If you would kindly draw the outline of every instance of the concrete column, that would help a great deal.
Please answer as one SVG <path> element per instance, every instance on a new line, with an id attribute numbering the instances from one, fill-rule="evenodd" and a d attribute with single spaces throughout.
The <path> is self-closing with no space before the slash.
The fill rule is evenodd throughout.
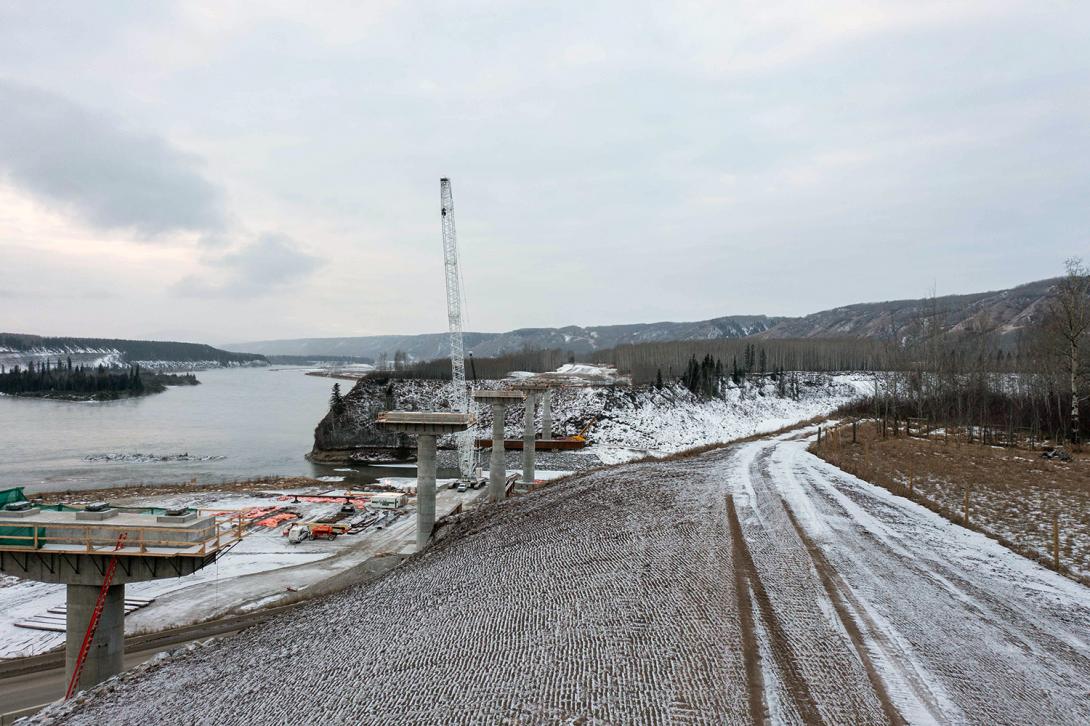
<path id="1" fill-rule="evenodd" d="M 542 395 L 542 439 L 549 440 L 553 438 L 551 403 L 551 389 L 546 389 Z"/>
<path id="2" fill-rule="evenodd" d="M 492 444 L 489 472 L 488 502 L 501 502 L 505 497 L 506 471 L 505 467 L 504 422 L 506 406 L 501 403 L 492 403 L 492 410 L 493 419 Z"/>
<path id="3" fill-rule="evenodd" d="M 532 391 L 527 391 L 525 401 L 523 449 L 523 466 L 522 481 L 527 487 L 533 482 L 535 474 L 535 421 L 534 417 L 536 404 L 536 393 Z"/>
<path id="4" fill-rule="evenodd" d="M 422 549 L 427 543 L 434 529 L 436 505 L 436 434 L 420 434 L 418 438 L 417 477 L 417 550 Z"/>
<path id="5" fill-rule="evenodd" d="M 81 673 L 77 690 L 84 690 L 123 671 L 124 641 L 124 584 L 109 586 L 103 609 Z M 70 682 L 89 623 L 101 589 L 101 585 L 82 585 L 68 584 L 66 610 L 66 662 L 65 687 Z"/>

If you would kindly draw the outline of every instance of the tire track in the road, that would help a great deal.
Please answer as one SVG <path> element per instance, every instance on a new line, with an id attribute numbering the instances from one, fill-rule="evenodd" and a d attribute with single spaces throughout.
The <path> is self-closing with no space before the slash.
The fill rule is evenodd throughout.
<path id="1" fill-rule="evenodd" d="M 739 611 L 741 616 L 744 648 L 747 643 L 750 649 L 744 654 L 745 658 L 751 715 L 756 722 L 760 713 L 763 721 L 768 718 L 755 631 L 749 595 L 751 590 L 764 627 L 770 637 L 769 647 L 787 691 L 796 710 L 807 724 L 824 724 L 808 684 L 800 672 L 790 650 L 788 638 L 777 616 L 770 597 L 761 581 L 744 537 L 732 496 L 728 495 L 726 499 L 727 515 L 736 565 L 735 586 L 739 593 Z"/>
<path id="2" fill-rule="evenodd" d="M 1043 649 L 1052 657 L 1071 662 L 1080 670 L 1090 670 L 1090 657 L 1085 654 L 1086 641 L 1069 642 L 1070 633 L 1060 636 L 1043 626 L 1030 615 L 1012 605 L 1012 603 L 969 581 L 950 561 L 932 557 L 917 557 L 907 562 L 918 574 L 931 578 L 960 599 L 963 607 L 974 612 L 981 619 L 1008 624 L 1012 640 L 1020 648 L 1027 651 L 1034 649 L 1034 644 L 1044 641 L 1047 645 Z M 860 507 L 866 506 L 880 520 L 903 518 L 904 512 L 893 504 L 877 499 L 855 488 L 838 489 L 839 493 Z M 824 500 L 833 506 L 839 506 L 828 493 L 819 492 Z M 812 482 L 818 472 L 812 468 L 804 475 Z M 1023 633 L 1032 633 L 1033 639 L 1027 638 Z"/>
<path id="3" fill-rule="evenodd" d="M 784 510 L 796 533 L 806 548 L 814 564 L 815 570 L 833 606 L 834 610 L 851 641 L 880 702 L 883 712 L 891 724 L 899 726 L 906 723 L 897 710 L 883 682 L 868 653 L 863 635 L 846 601 L 850 595 L 848 591 L 842 589 L 837 583 L 840 579 L 838 574 L 817 546 L 804 531 L 787 503 L 781 498 Z M 857 602 L 853 608 L 855 612 L 861 612 Z"/>
<path id="4" fill-rule="evenodd" d="M 765 687 L 760 665 L 760 654 L 756 635 L 751 595 L 746 568 L 743 567 L 738 554 L 737 540 L 742 537 L 737 522 L 737 517 L 732 496 L 728 495 L 726 501 L 728 523 L 734 548 L 734 565 L 733 569 L 735 594 L 739 615 L 742 645 L 746 676 L 749 711 L 754 723 L 770 723 L 770 716 L 764 696 Z"/>
<path id="5" fill-rule="evenodd" d="M 884 683 L 875 681 L 873 672 L 868 672 L 869 660 L 860 657 L 858 641 L 853 639 L 849 624 L 858 626 L 858 621 L 846 616 L 821 579 L 818 568 L 805 543 L 796 533 L 772 471 L 772 456 L 779 442 L 766 441 L 757 445 L 755 453 L 749 460 L 745 480 L 753 494 L 753 517 L 746 520 L 746 537 L 754 559 L 764 575 L 765 585 L 789 634 L 792 652 L 811 689 L 822 697 L 819 707 L 826 720 L 849 723 L 903 723 Z"/>
<path id="6" fill-rule="evenodd" d="M 952 536 L 943 522 L 931 527 L 915 521 L 908 510 L 869 491 L 869 485 L 810 461 L 793 467 L 797 476 L 806 481 L 806 493 L 830 521 L 842 521 L 837 537 L 857 554 L 850 567 L 867 577 L 877 577 L 874 603 L 882 617 L 896 618 L 898 628 L 919 657 L 971 723 L 1038 723 L 1081 722 L 1088 710 L 1085 703 L 1074 709 L 1057 694 L 1087 691 L 1088 656 L 1072 643 L 1064 642 L 1064 630 L 1053 631 L 1054 619 L 1037 617 L 1017 605 L 1023 601 L 994 591 L 985 582 L 1000 584 L 1001 580 L 975 581 L 960 567 L 956 548 L 948 550 Z M 887 529 L 895 541 L 871 532 L 860 513 L 874 519 L 873 524 Z M 902 607 L 893 593 L 913 591 L 911 608 Z M 852 537 L 860 538 L 865 546 L 851 545 Z M 911 672 L 891 663 L 905 674 Z"/>

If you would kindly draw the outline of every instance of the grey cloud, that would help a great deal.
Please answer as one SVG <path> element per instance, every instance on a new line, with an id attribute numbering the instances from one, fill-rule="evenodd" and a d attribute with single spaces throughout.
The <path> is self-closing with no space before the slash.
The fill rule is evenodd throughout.
<path id="1" fill-rule="evenodd" d="M 176 231 L 216 231 L 224 226 L 223 192 L 201 175 L 199 159 L 178 150 L 159 137 L 133 132 L 109 117 L 84 108 L 60 96 L 0 79 L 0 174 L 6 175 L 15 185 L 47 203 L 75 213 L 86 222 L 101 229 L 130 229 L 147 236 Z"/>
<path id="2" fill-rule="evenodd" d="M 173 286 L 174 293 L 185 296 L 202 297 L 209 296 L 250 297 L 279 290 L 307 278 L 324 263 L 320 258 L 300 250 L 298 244 L 289 237 L 279 234 L 266 234 L 234 251 L 206 261 L 207 268 L 221 272 L 212 279 L 200 276 L 188 276 Z"/>

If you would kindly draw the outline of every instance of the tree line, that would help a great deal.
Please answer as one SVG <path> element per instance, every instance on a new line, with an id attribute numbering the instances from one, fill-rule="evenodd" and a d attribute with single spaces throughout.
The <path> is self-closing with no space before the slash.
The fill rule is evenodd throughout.
<path id="1" fill-rule="evenodd" d="M 784 392 L 798 387 L 790 372 L 867 372 L 873 377 L 874 394 L 854 406 L 853 412 L 877 417 L 926 418 L 938 424 L 1032 429 L 1038 436 L 1077 442 L 1086 436 L 1083 411 L 1090 372 L 1090 356 L 1085 355 L 1090 336 L 1090 273 L 1080 259 L 1067 260 L 1065 273 L 1016 331 L 982 315 L 968 322 L 954 316 L 935 295 L 907 322 L 890 315 L 887 330 L 872 338 L 826 339 L 765 339 L 743 338 L 637 343 L 579 355 L 563 350 L 530 350 L 489 358 L 467 358 L 467 380 L 503 378 L 513 371 L 546 372 L 570 362 L 605 364 L 631 375 L 634 383 L 662 386 L 677 380 L 699 396 L 716 396 L 728 377 L 738 384 L 746 377 L 770 376 Z M 409 364 L 403 356 L 395 356 L 395 370 L 375 372 L 385 377 L 451 379 L 449 358 Z"/>
<path id="2" fill-rule="evenodd" d="M 921 418 L 931 421 L 933 426 L 984 427 L 1009 431 L 1022 430 L 1037 439 L 1077 442 L 1084 440 L 1088 428 L 1081 414 L 1090 368 L 1085 352 L 1090 338 L 1090 272 L 1079 258 L 1066 261 L 1066 271 L 1022 328 L 1014 332 L 984 317 L 953 330 L 944 311 L 934 299 L 910 324 L 886 337 L 883 356 L 888 363 L 875 377 L 875 394 L 851 407 L 847 412 L 887 419 Z"/>
<path id="3" fill-rule="evenodd" d="M 154 373 L 147 374 L 137 364 L 121 370 L 100 365 L 93 367 L 73 364 L 70 357 L 65 360 L 30 362 L 25 368 L 17 365 L 9 369 L 0 365 L 0 393 L 24 396 L 88 397 L 106 399 L 160 392 L 168 385 L 191 385 L 199 382 L 192 374 L 179 375 Z"/>
<path id="4" fill-rule="evenodd" d="M 761 379 L 767 378 L 776 385 L 777 396 L 798 398 L 798 378 L 794 371 L 790 372 L 778 367 L 767 371 L 767 360 L 764 349 L 752 344 L 744 349 L 741 366 L 736 356 L 732 360 L 729 368 L 719 359 L 707 353 L 699 362 L 695 355 L 691 357 L 684 373 L 680 378 L 680 382 L 691 392 L 702 398 L 710 398 L 722 395 L 727 381 L 736 386 L 742 385 L 746 380 L 755 376 Z M 657 369 L 654 386 L 660 390 L 665 384 L 661 369 Z"/>
<path id="5" fill-rule="evenodd" d="M 203 344 L 162 341 L 148 341 L 67 337 L 48 337 L 24 334 L 0 333 L 0 350 L 17 352 L 49 351 L 53 354 L 117 351 L 128 361 L 163 361 L 196 362 L 214 361 L 224 366 L 267 362 L 264 356 L 256 354 L 229 352 Z"/>
<path id="6" fill-rule="evenodd" d="M 747 338 L 709 340 L 690 340 L 628 344 L 586 355 L 587 362 L 606 364 L 630 374 L 634 383 L 651 383 L 659 379 L 676 380 L 688 375 L 693 359 L 699 364 L 707 355 L 732 377 L 757 374 L 763 375 L 781 371 L 868 371 L 881 369 L 889 363 L 881 343 L 868 339 L 772 339 L 755 341 Z"/>

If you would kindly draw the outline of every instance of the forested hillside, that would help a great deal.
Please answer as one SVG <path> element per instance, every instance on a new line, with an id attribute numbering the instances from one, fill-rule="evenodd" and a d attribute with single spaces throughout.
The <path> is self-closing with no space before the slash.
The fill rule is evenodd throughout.
<path id="1" fill-rule="evenodd" d="M 207 366 L 266 365 L 267 361 L 262 355 L 230 352 L 202 344 L 178 342 L 68 337 L 49 337 L 25 334 L 0 333 L 0 363 L 7 366 L 26 365 L 27 361 L 72 356 L 76 361 L 95 365 L 120 366 L 137 363 L 149 367 L 156 367 L 158 363 L 177 364 L 196 364 Z"/>
<path id="2" fill-rule="evenodd" d="M 986 329 L 1001 335 L 1009 345 L 1019 332 L 1041 320 L 1045 303 L 1059 279 L 1049 279 L 1025 284 L 1006 290 L 960 295 L 952 295 L 872 303 L 860 303 L 811 314 L 801 318 L 786 318 L 757 336 L 765 338 L 855 338 L 896 339 L 922 318 L 940 319 L 944 329 L 951 333 L 972 332 Z"/>
<path id="3" fill-rule="evenodd" d="M 524 328 L 501 333 L 466 332 L 464 336 L 466 350 L 480 357 L 493 357 L 529 350 L 556 349 L 578 354 L 611 348 L 622 344 L 689 339 L 718 339 L 742 337 L 767 330 L 780 319 L 748 315 L 731 316 L 696 322 L 673 322 L 583 327 L 574 325 L 558 328 Z M 392 359 L 399 350 L 411 360 L 419 361 L 439 358 L 449 355 L 449 335 L 444 332 L 417 335 L 295 339 L 262 341 L 227 345 L 229 349 L 271 355 L 313 356 L 318 355 L 348 355 L 369 357 L 378 360 L 384 355 Z"/>
<path id="4" fill-rule="evenodd" d="M 947 296 L 853 304 L 800 317 L 772 317 L 761 315 L 726 316 L 697 322 L 666 322 L 584 327 L 575 325 L 556 328 L 524 328 L 501 333 L 466 332 L 465 349 L 479 358 L 501 356 L 531 350 L 558 350 L 566 355 L 585 356 L 628 346 L 676 341 L 727 341 L 745 337 L 776 339 L 866 339 L 887 341 L 896 339 L 922 318 L 941 319 L 943 328 L 953 334 L 989 330 L 999 334 L 1005 347 L 1013 347 L 1020 332 L 1040 320 L 1042 307 L 1057 279 L 1049 279 L 1021 285 L 1007 290 Z M 409 361 L 433 360 L 449 355 L 449 337 L 445 332 L 416 335 L 275 340 L 230 344 L 229 349 L 271 355 L 349 355 L 392 360 L 399 351 Z M 680 365 L 684 365 L 690 353 L 686 353 Z"/>
<path id="5" fill-rule="evenodd" d="M 112 400 L 161 392 L 168 386 L 196 385 L 200 382 L 192 374 L 180 375 L 151 372 L 143 372 L 138 364 L 125 369 L 75 365 L 69 359 L 52 362 L 46 360 L 36 365 L 32 361 L 25 369 L 19 366 L 0 372 L 0 394 L 28 397 L 76 400 Z"/>

